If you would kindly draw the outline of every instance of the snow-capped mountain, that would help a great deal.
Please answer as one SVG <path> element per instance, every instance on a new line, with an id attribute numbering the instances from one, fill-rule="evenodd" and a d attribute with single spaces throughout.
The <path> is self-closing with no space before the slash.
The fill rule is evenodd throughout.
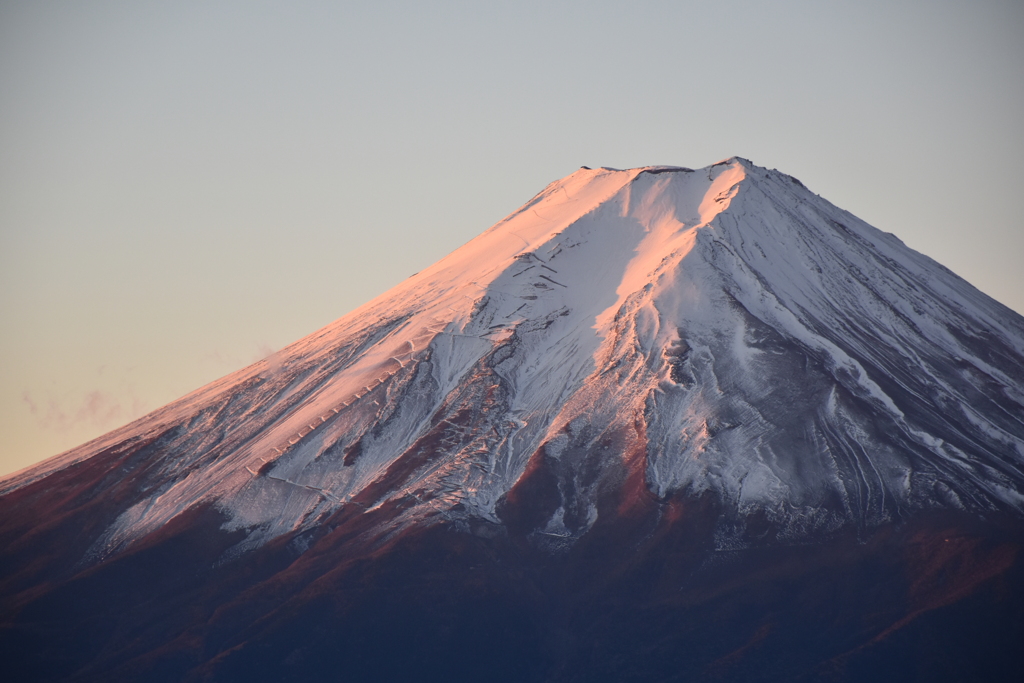
<path id="1" fill-rule="evenodd" d="M 583 169 L 552 184 L 518 211 L 438 263 L 329 327 L 148 417 L 7 482 L 8 490 L 75 462 L 115 450 L 133 453 L 123 475 L 137 490 L 93 551 L 103 555 L 147 534 L 201 501 L 214 501 L 254 543 L 313 524 L 346 504 L 371 509 L 396 498 L 413 500 L 394 525 L 478 517 L 500 523 L 499 503 L 529 473 L 548 470 L 559 488 L 541 531 L 558 537 L 578 537 L 595 522 L 599 492 L 633 475 L 655 496 L 711 490 L 741 513 L 758 509 L 801 530 L 885 521 L 912 509 L 937 505 L 971 509 L 1024 508 L 1024 321 L 933 262 L 813 194 L 792 178 L 734 158 L 706 168 Z"/>
<path id="2" fill-rule="evenodd" d="M 976 518 L 1024 514 L 1024 320 L 929 259 L 812 193 L 792 177 L 734 158 L 703 168 L 582 169 L 550 185 L 516 212 L 434 265 L 320 331 L 119 430 L 0 482 L 0 501 L 10 517 L 4 532 L 21 554 L 7 586 L 30 586 L 31 547 L 47 535 L 23 521 L 35 517 L 79 525 L 65 555 L 82 572 L 161 543 L 169 529 L 200 529 L 227 539 L 211 559 L 217 567 L 287 542 L 294 553 L 315 558 L 322 539 L 343 527 L 348 548 L 378 549 L 414 530 L 441 528 L 489 537 L 512 534 L 545 553 L 566 553 L 603 522 L 648 517 L 655 526 L 679 516 L 679 500 L 713 506 L 709 532 L 714 552 L 807 541 L 852 531 L 857 534 L 943 510 Z M 652 526 L 628 543 L 650 537 Z"/>

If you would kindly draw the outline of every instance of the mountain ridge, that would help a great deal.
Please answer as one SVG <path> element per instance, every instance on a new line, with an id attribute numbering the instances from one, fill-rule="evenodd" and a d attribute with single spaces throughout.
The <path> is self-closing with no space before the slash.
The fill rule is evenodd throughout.
<path id="1" fill-rule="evenodd" d="M 877 680 L 879 676 L 922 681 L 1008 678 L 1024 626 L 1024 320 L 919 253 L 810 192 L 791 177 L 735 157 L 705 168 L 582 169 L 559 180 L 465 246 L 319 331 L 99 439 L 0 481 L 0 654 L 17 680 L 349 680 L 444 679 L 479 669 L 495 680 Z"/>
<path id="2" fill-rule="evenodd" d="M 626 468 L 643 467 L 646 486 L 659 498 L 677 490 L 714 491 L 747 512 L 760 508 L 794 523 L 793 532 L 886 521 L 904 506 L 939 504 L 986 509 L 1002 505 L 1024 510 L 1021 481 L 1024 429 L 999 402 L 1024 403 L 1017 378 L 987 362 L 958 330 L 980 329 L 997 336 L 1003 356 L 1024 358 L 1024 324 L 954 275 L 931 268 L 932 261 L 812 194 L 796 179 L 735 156 L 699 170 L 660 166 L 624 170 L 585 168 L 551 184 L 519 209 L 450 255 L 323 329 L 114 433 L 3 482 L 3 493 L 119 442 L 126 434 L 165 445 L 162 469 L 92 550 L 100 558 L 156 529 L 198 502 L 213 501 L 234 516 L 230 528 L 248 529 L 255 545 L 351 504 L 374 507 L 365 493 L 392 479 L 390 493 L 421 501 L 402 523 L 476 516 L 500 524 L 497 506 L 528 469 L 558 460 L 570 445 L 641 422 L 646 451 Z M 912 404 L 924 392 L 965 393 L 963 378 L 940 376 L 936 354 L 952 356 L 989 381 L 990 418 L 964 406 L 954 442 L 909 421 L 889 393 L 902 390 Z M 577 539 L 594 520 L 601 477 L 583 484 L 570 469 L 558 476 L 564 501 L 538 533 Z M 443 457 L 414 455 L 441 425 L 459 423 L 446 412 L 473 383 L 492 382 L 491 396 L 478 395 L 458 413 L 466 424 L 436 437 L 454 449 Z M 909 366 L 934 370 L 926 387 L 904 378 L 884 391 L 876 381 L 887 367 Z M 818 417 L 770 415 L 762 403 L 781 393 Z M 982 444 L 986 461 L 963 451 Z M 807 385 L 794 386 L 793 372 L 802 372 Z M 218 423 L 215 415 L 231 416 L 233 427 Z M 882 455 L 866 456 L 864 439 Z M 717 384 L 732 382 L 732 397 Z"/>

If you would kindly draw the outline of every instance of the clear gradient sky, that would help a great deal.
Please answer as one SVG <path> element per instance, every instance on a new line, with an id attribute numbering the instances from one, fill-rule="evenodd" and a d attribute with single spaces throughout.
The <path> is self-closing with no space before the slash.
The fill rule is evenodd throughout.
<path id="1" fill-rule="evenodd" d="M 706 165 L 735 154 L 789 173 L 826 198 L 936 259 L 1003 303 L 1024 312 L 1024 3 L 1019 0 L 676 2 L 188 2 L 0 1 L 0 473 L 15 470 L 84 442 L 316 330 L 456 248 L 578 166 Z"/>

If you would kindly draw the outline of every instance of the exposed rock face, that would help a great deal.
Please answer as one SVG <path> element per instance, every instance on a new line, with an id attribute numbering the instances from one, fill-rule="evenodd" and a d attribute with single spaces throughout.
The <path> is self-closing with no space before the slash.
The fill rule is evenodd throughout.
<path id="1" fill-rule="evenodd" d="M 224 679 L 302 675 L 321 679 L 345 660 L 355 681 L 410 674 L 438 645 L 507 665 L 508 680 L 595 680 L 605 670 L 628 676 L 773 680 L 834 671 L 851 678 L 891 660 L 874 646 L 908 634 L 915 647 L 952 647 L 962 629 L 942 630 L 951 607 L 1003 634 L 1024 633 L 1019 587 L 996 599 L 994 583 L 1018 576 L 1024 489 L 1024 320 L 943 268 L 810 192 L 798 180 L 736 158 L 706 168 L 584 169 L 552 184 L 514 214 L 430 268 L 310 337 L 113 433 L 1 482 L 5 648 L 28 644 L 17 660 L 57 677 L 212 676 Z M 911 678 L 1009 662 L 988 653 L 996 641 L 948 653 L 949 667 L 905 672 Z M 384 655 L 385 626 L 408 630 L 411 654 L 375 668 L 350 662 L 368 651 Z M 126 628 L 82 637 L 57 624 L 61 600 L 68 600 L 69 625 L 107 617 Z M 833 587 L 835 577 L 868 592 L 877 580 L 889 583 L 864 599 Z M 793 631 L 819 640 L 797 654 Z M 517 647 L 536 654 L 531 664 L 510 656 Z M 60 642 L 70 655 L 43 664 Z M 505 643 L 477 640 L 514 632 Z M 831 603 L 835 619 L 817 613 Z"/>

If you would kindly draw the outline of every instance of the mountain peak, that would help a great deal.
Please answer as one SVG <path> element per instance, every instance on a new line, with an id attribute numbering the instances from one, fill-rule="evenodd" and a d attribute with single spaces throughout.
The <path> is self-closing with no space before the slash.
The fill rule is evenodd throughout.
<path id="1" fill-rule="evenodd" d="M 238 553 L 345 511 L 393 510 L 373 533 L 420 524 L 525 524 L 535 538 L 566 542 L 583 537 L 599 517 L 677 495 L 712 495 L 737 519 L 765 515 L 791 536 L 878 524 L 926 507 L 1024 511 L 1024 322 L 948 271 L 810 192 L 797 180 L 733 157 L 701 169 L 659 165 L 625 170 L 584 168 L 551 184 L 517 211 L 437 263 L 315 334 L 92 443 L 3 482 L 8 493 L 68 467 L 132 466 L 119 513 L 89 552 L 101 558 L 142 538 L 200 503 L 212 503 L 228 517 L 226 528 L 245 532 Z M 723 544 L 742 542 L 742 520 L 721 538 Z"/>
<path id="2" fill-rule="evenodd" d="M 793 680 L 894 678 L 909 680 L 1012 679 L 1024 605 L 1024 320 L 934 262 L 808 191 L 799 181 L 735 157 L 707 167 L 583 168 L 549 185 L 522 207 L 450 255 L 321 330 L 91 443 L 0 481 L 0 598 L 5 614 L 0 640 L 10 677 L 27 680 L 301 680 L 441 678 L 480 669 L 496 680 L 744 680 Z"/>

